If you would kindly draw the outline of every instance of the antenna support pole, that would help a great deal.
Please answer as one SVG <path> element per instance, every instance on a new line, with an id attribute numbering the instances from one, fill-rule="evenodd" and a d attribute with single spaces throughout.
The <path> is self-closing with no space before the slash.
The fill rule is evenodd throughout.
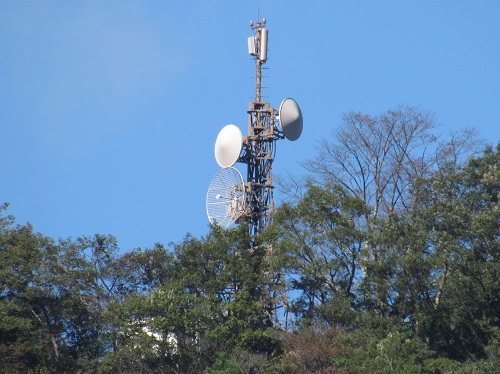
<path id="1" fill-rule="evenodd" d="M 268 30 L 263 26 L 267 23 L 265 17 L 262 21 L 258 20 L 255 25 L 252 21 L 250 24 L 255 33 L 254 37 L 249 38 L 249 53 L 255 57 L 256 65 L 256 92 L 255 101 L 260 103 L 261 99 L 261 95 L 262 65 L 266 63 L 267 59 Z"/>
<path id="2" fill-rule="evenodd" d="M 256 61 L 256 91 L 255 100 L 256 102 L 260 102 L 261 100 L 261 90 L 262 70 L 262 64 L 263 64 L 259 59 L 255 59 Z"/>

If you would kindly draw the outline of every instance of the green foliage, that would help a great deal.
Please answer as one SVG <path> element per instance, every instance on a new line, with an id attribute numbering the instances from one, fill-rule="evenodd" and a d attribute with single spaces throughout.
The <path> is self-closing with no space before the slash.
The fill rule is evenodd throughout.
<path id="1" fill-rule="evenodd" d="M 351 371 L 443 372 L 452 371 L 462 366 L 455 360 L 477 362 L 488 357 L 488 363 L 498 368 L 495 337 L 499 324 L 500 308 L 499 268 L 500 208 L 498 200 L 500 193 L 500 147 L 495 151 L 487 149 L 483 156 L 472 160 L 465 167 L 458 167 L 456 163 L 448 163 L 431 178 L 421 180 L 414 188 L 412 209 L 370 219 L 368 227 L 362 225 L 367 222 L 351 215 L 354 228 L 358 230 L 359 251 L 345 250 L 356 265 L 354 284 L 358 286 L 348 298 L 342 287 L 333 287 L 331 274 L 340 275 L 341 262 L 329 260 L 331 256 L 338 261 L 340 248 L 331 245 L 330 238 L 340 241 L 347 232 L 337 230 L 342 217 L 350 212 L 338 200 L 325 198 L 334 188 L 310 186 L 297 205 L 285 204 L 278 213 L 276 219 L 281 231 L 278 248 L 289 257 L 286 261 L 290 287 L 300 295 L 294 305 L 302 326 L 306 326 L 317 318 L 335 326 L 345 326 L 350 330 L 349 339 L 355 339 L 358 334 L 365 334 L 352 347 L 348 362 Z M 359 322 L 365 314 L 375 320 L 389 319 L 396 330 L 367 327 Z M 411 354 L 412 349 L 427 353 L 420 357 Z M 351 244 L 357 242 L 352 235 L 346 242 Z M 410 326 L 403 334 L 398 326 Z M 361 366 L 352 366 L 354 362 L 364 362 Z M 386 335 L 380 336 L 377 332 L 386 331 Z M 370 331 L 377 334 L 372 339 Z M 363 357 L 371 357 L 365 363 Z"/>
<path id="2" fill-rule="evenodd" d="M 500 191 L 500 145 L 496 151 L 487 148 L 483 157 L 471 160 L 467 166 L 462 169 L 445 169 L 433 179 L 423 184 L 418 192 L 426 205 L 420 213 L 425 220 L 428 228 L 428 241 L 433 251 L 432 257 L 435 289 L 432 308 L 423 313 L 422 335 L 427 337 L 432 348 L 452 358 L 463 360 L 470 359 L 475 360 L 487 357 L 486 347 L 491 337 L 491 329 L 498 328 L 500 311 L 500 269 L 499 265 L 500 253 L 500 207 L 498 199 Z"/>
<path id="3" fill-rule="evenodd" d="M 214 363 L 218 353 L 234 356 L 235 352 L 248 352 L 253 358 L 275 354 L 280 351 L 280 343 L 271 319 L 269 300 L 263 290 L 267 288 L 265 274 L 268 267 L 263 249 L 250 247 L 250 239 L 244 230 L 220 231 L 215 227 L 206 238 L 198 239 L 188 236 L 180 243 L 174 245 L 169 262 L 161 264 L 171 271 L 162 275 L 161 285 L 147 294 L 138 293 L 113 306 L 116 335 L 116 351 L 110 354 L 106 362 L 111 371 L 125 368 L 161 372 L 199 372 L 214 364 L 214 371 L 218 366 Z M 152 340 L 151 335 L 157 336 Z"/>
<path id="4" fill-rule="evenodd" d="M 111 259 L 116 248 L 116 243 L 113 237 L 97 235 L 93 238 L 81 238 L 77 242 L 65 241 L 56 242 L 39 234 L 35 233 L 30 225 L 13 227 L 10 220 L 3 220 L 0 235 L 0 350 L 3 354 L 0 366 L 3 371 L 40 371 L 47 370 L 53 372 L 79 371 L 84 372 L 94 370 L 108 343 L 103 337 L 107 330 L 106 306 L 113 298 L 117 297 Z"/>
<path id="5" fill-rule="evenodd" d="M 289 277 L 290 286 L 302 294 L 291 309 L 305 321 L 312 321 L 318 314 L 317 305 L 322 305 L 332 299 L 349 300 L 353 306 L 358 292 L 355 281 L 360 268 L 360 254 L 366 233 L 356 225 L 367 209 L 362 201 L 351 196 L 338 186 L 318 186 L 310 185 L 302 200 L 295 205 L 285 204 L 277 211 L 275 219 L 278 227 L 278 238 L 277 251 L 284 259 L 285 269 Z"/>
<path id="6" fill-rule="evenodd" d="M 252 373 L 256 374 L 260 373 L 264 374 L 271 373 L 285 373 L 278 360 L 273 359 L 269 359 L 266 355 L 253 353 L 243 350 L 235 350 L 229 355 L 225 353 L 219 353 L 215 362 L 214 365 L 206 369 L 206 374 L 229 374 Z"/>
<path id="7" fill-rule="evenodd" d="M 227 354 L 221 352 L 217 356 L 216 363 L 215 361 L 214 365 L 206 370 L 206 374 L 237 374 L 241 373 L 240 369 L 236 363 L 227 357 Z"/>

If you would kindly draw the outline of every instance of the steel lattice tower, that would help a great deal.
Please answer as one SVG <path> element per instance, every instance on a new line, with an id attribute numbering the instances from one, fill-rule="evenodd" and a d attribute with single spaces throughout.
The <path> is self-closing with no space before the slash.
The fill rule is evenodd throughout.
<path id="1" fill-rule="evenodd" d="M 257 235 L 272 221 L 274 210 L 272 169 L 275 153 L 276 141 L 284 138 L 283 134 L 276 125 L 276 118 L 275 111 L 268 102 L 262 101 L 261 96 L 262 66 L 267 60 L 267 30 L 264 26 L 266 21 L 257 21 L 255 25 L 251 22 L 250 24 L 256 35 L 248 39 L 249 53 L 255 58 L 256 70 L 256 88 L 255 101 L 249 103 L 248 116 L 248 132 L 243 145 L 243 151 L 238 161 L 242 162 L 247 164 L 247 182 L 246 186 L 247 198 L 247 209 L 244 215 L 248 220 L 250 234 Z"/>

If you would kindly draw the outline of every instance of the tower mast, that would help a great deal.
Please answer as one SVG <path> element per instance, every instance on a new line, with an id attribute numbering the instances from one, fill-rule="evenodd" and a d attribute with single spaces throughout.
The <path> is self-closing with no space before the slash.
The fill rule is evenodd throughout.
<path id="1" fill-rule="evenodd" d="M 272 164 L 275 156 L 276 141 L 285 138 L 294 142 L 300 137 L 303 125 L 302 113 L 296 101 L 288 97 L 282 101 L 278 111 L 273 109 L 268 102 L 262 100 L 262 67 L 267 62 L 268 42 L 268 32 L 265 19 L 249 23 L 255 35 L 248 38 L 248 52 L 255 60 L 256 77 L 255 84 L 255 100 L 250 103 L 247 111 L 248 117 L 247 136 L 243 136 L 239 128 L 234 125 L 227 125 L 220 132 L 215 143 L 215 156 L 218 163 L 222 168 L 213 179 L 207 193 L 207 213 L 211 223 L 221 223 L 227 228 L 235 222 L 245 226 L 251 237 L 250 250 L 264 249 L 266 254 L 262 258 L 272 255 L 272 245 L 263 247 L 257 236 L 272 222 L 274 211 Z M 261 289 L 262 301 L 271 318 L 274 314 L 277 299 L 283 300 L 283 304 L 287 310 L 286 295 L 279 296 L 270 288 L 267 297 Z M 281 272 L 269 270 L 266 276 L 273 279 L 269 284 L 279 284 L 283 281 Z M 247 167 L 247 175 L 246 182 L 233 166 L 235 162 L 245 163 Z"/>
<path id="2" fill-rule="evenodd" d="M 242 155 L 239 160 L 247 164 L 247 195 L 248 203 L 245 215 L 248 219 L 250 235 L 258 235 L 272 220 L 274 209 L 272 171 L 276 140 L 283 138 L 282 134 L 275 125 L 275 111 L 268 102 L 262 101 L 261 89 L 262 77 L 262 65 L 267 62 L 268 31 L 265 26 L 266 20 L 249 23 L 256 34 L 248 39 L 248 53 L 255 58 L 256 74 L 255 101 L 249 103 L 248 116 L 248 134 L 245 140 Z"/>

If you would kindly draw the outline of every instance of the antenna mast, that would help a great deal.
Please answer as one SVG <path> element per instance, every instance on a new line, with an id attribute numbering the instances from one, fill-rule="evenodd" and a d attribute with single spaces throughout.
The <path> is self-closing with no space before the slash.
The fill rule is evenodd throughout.
<path id="1" fill-rule="evenodd" d="M 257 21 L 255 26 L 253 21 L 250 22 L 250 26 L 255 32 L 255 36 L 248 38 L 249 54 L 255 57 L 256 67 L 256 92 L 255 101 L 260 103 L 261 99 L 261 92 L 262 70 L 262 65 L 267 62 L 267 52 L 268 30 L 265 28 L 266 20 L 265 18 L 261 21 Z"/>
<path id="2" fill-rule="evenodd" d="M 226 228 L 235 223 L 246 225 L 252 238 L 252 249 L 259 247 L 258 236 L 272 221 L 274 212 L 272 166 L 275 155 L 276 140 L 285 139 L 296 141 L 302 133 L 303 121 L 301 110 L 295 100 L 288 98 L 283 100 L 278 110 L 273 109 L 268 102 L 263 101 L 261 96 L 262 66 L 267 62 L 268 42 L 268 31 L 265 26 L 266 22 L 265 18 L 255 23 L 251 21 L 250 25 L 255 34 L 248 39 L 248 53 L 255 58 L 256 71 L 255 100 L 249 103 L 248 116 L 248 135 L 244 136 L 237 126 L 229 124 L 220 131 L 215 144 L 215 157 L 218 164 L 223 168 L 217 173 L 209 187 L 206 202 L 208 218 L 212 224 L 216 223 Z M 237 162 L 245 163 L 247 167 L 247 178 L 245 183 L 237 170 L 232 167 Z M 266 308 L 272 316 L 274 308 L 274 301 L 264 298 Z M 267 275 L 281 280 L 280 272 Z M 273 251 L 270 245 L 268 253 Z"/>
<path id="3" fill-rule="evenodd" d="M 226 126 L 220 131 L 215 144 L 215 157 L 218 164 L 223 168 L 230 168 L 237 162 L 245 163 L 247 167 L 247 177 L 244 186 L 244 202 L 238 202 L 239 196 L 239 191 L 243 191 L 243 187 L 227 185 L 223 194 L 215 191 L 219 191 L 219 184 L 210 187 L 207 196 L 207 213 L 211 223 L 219 223 L 224 222 L 227 227 L 239 220 L 240 216 L 248 226 L 249 232 L 255 238 L 272 220 L 274 212 L 272 166 L 274 160 L 276 141 L 285 138 L 294 142 L 300 137 L 303 125 L 302 115 L 298 105 L 291 97 L 283 100 L 278 110 L 273 109 L 268 102 L 262 100 L 261 90 L 262 76 L 262 65 L 267 62 L 268 42 L 268 31 L 265 26 L 266 22 L 265 18 L 255 23 L 251 20 L 250 25 L 255 35 L 248 38 L 248 52 L 255 60 L 256 71 L 255 100 L 249 103 L 248 114 L 248 134 L 244 137 L 238 127 L 231 124 Z M 229 171 L 223 173 L 219 176 L 224 185 L 235 182 L 228 177 L 233 174 Z M 225 196 L 222 200 L 216 196 Z"/>
<path id="4" fill-rule="evenodd" d="M 256 74 L 256 84 L 255 101 L 249 103 L 248 118 L 248 134 L 245 139 L 242 154 L 239 161 L 247 164 L 247 209 L 244 215 L 248 218 L 250 235 L 258 235 L 272 220 L 274 209 L 272 175 L 272 163 L 274 159 L 275 145 L 276 140 L 283 138 L 283 134 L 275 125 L 275 111 L 268 102 L 264 102 L 261 97 L 262 65 L 267 62 L 268 31 L 265 26 L 266 22 L 265 18 L 255 23 L 251 20 L 250 25 L 256 34 L 248 39 L 248 53 L 255 58 Z"/>

